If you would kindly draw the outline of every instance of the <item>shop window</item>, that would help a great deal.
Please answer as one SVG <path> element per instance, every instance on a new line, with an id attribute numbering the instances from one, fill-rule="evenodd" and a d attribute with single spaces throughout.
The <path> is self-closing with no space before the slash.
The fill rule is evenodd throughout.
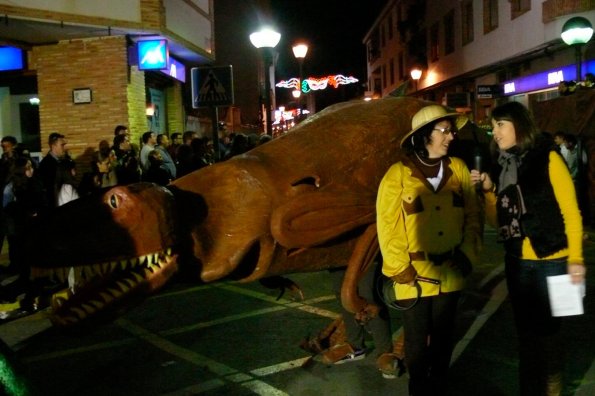
<path id="1" fill-rule="evenodd" d="M 484 12 L 483 15 L 484 31 L 484 35 L 494 30 L 498 27 L 498 0 L 483 0 L 483 8 Z"/>
<path id="2" fill-rule="evenodd" d="M 451 10 L 445 15 L 444 20 L 444 50 L 445 56 L 453 52 L 455 47 L 454 44 L 455 39 L 454 32 L 454 10 Z"/>
<path id="3" fill-rule="evenodd" d="M 473 4 L 471 0 L 466 0 L 461 4 L 462 30 L 462 42 L 463 46 L 472 42 L 474 38 L 473 13 Z"/>

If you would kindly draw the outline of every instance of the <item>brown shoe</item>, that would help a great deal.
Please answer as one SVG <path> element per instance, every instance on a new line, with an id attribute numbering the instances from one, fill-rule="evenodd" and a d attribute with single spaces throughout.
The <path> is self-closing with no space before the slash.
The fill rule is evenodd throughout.
<path id="1" fill-rule="evenodd" d="M 398 357 L 396 353 L 385 353 L 380 355 L 376 362 L 377 368 L 381 371 L 382 375 L 385 379 L 393 379 L 397 377 L 402 375 L 405 371 L 403 360 Z"/>
<path id="2" fill-rule="evenodd" d="M 366 354 L 364 349 L 354 349 L 351 345 L 347 343 L 343 343 L 334 346 L 322 352 L 319 356 L 321 361 L 325 364 L 342 364 L 348 362 L 356 361 L 365 358 Z"/>

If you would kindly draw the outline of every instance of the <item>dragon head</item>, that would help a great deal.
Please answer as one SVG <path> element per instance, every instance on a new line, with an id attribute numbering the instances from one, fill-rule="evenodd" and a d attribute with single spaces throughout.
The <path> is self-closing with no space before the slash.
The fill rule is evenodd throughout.
<path id="1" fill-rule="evenodd" d="M 111 308 L 121 307 L 128 299 L 141 294 L 147 294 L 163 285 L 177 269 L 177 261 L 175 231 L 177 222 L 173 196 L 168 189 L 148 183 L 140 183 L 127 186 L 120 186 L 105 190 L 102 194 L 84 197 L 57 208 L 41 218 L 29 237 L 31 245 L 27 252 L 33 278 L 53 278 L 63 282 L 69 280 L 70 290 L 53 299 L 52 321 L 58 325 L 74 324 L 99 312 L 109 312 Z"/>

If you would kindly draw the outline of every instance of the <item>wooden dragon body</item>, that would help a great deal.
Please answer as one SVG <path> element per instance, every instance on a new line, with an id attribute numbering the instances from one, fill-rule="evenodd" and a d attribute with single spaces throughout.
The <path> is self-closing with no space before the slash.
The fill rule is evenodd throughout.
<path id="1" fill-rule="evenodd" d="M 239 156 L 189 174 L 164 187 L 143 183 L 112 188 L 97 196 L 79 199 L 57 209 L 33 231 L 30 258 L 35 275 L 55 274 L 62 279 L 74 273 L 77 279 L 75 291 L 68 299 L 57 299 L 53 311 L 55 323 L 61 325 L 76 323 L 106 309 L 120 305 L 129 297 L 147 294 L 161 287 L 177 269 L 201 282 L 231 279 L 247 282 L 289 273 L 315 271 L 347 265 L 347 273 L 342 291 L 342 302 L 349 311 L 358 312 L 366 309 L 367 303 L 357 295 L 357 280 L 378 252 L 375 224 L 375 203 L 378 184 L 389 166 L 400 159 L 399 140 L 410 128 L 412 115 L 427 103 L 411 98 L 387 98 L 370 102 L 358 101 L 337 104 L 313 116 L 285 135 Z"/>

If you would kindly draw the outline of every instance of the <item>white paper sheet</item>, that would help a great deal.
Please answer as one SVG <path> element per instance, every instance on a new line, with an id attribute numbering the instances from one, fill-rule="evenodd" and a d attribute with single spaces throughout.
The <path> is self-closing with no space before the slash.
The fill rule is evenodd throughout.
<path id="1" fill-rule="evenodd" d="M 585 295 L 585 286 L 584 282 L 580 284 L 573 284 L 571 281 L 571 276 L 567 274 L 565 275 L 553 276 L 547 277 L 547 281 L 551 310 L 554 317 L 578 315 L 584 314 L 583 303 L 583 298 Z"/>

